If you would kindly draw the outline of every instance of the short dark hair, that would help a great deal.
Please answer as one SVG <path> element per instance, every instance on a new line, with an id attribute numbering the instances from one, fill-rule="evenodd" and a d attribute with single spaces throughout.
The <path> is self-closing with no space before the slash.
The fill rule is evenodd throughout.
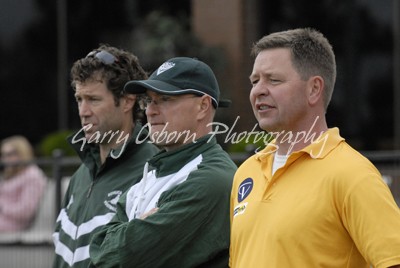
<path id="1" fill-rule="evenodd" d="M 139 60 L 134 54 L 125 50 L 110 46 L 106 44 L 101 44 L 100 46 L 92 51 L 84 58 L 75 61 L 71 69 L 70 75 L 71 77 L 71 85 L 75 91 L 77 82 L 82 83 L 101 78 L 100 79 L 105 82 L 107 87 L 112 93 L 114 97 L 116 106 L 119 106 L 120 98 L 125 95 L 124 87 L 127 82 L 133 80 L 143 80 L 148 78 L 147 74 L 140 65 Z M 138 100 L 137 100 L 133 109 L 133 114 L 134 120 L 143 120 L 144 114 L 139 105 Z M 104 50 L 109 57 L 114 57 L 111 62 L 105 62 L 98 55 Z"/>
<path id="2" fill-rule="evenodd" d="M 331 45 L 321 32 L 311 28 L 297 28 L 299 29 L 294 29 L 270 34 L 263 37 L 253 45 L 251 53 L 254 57 L 264 50 L 278 48 L 288 48 L 291 53 L 292 64 L 302 79 L 306 80 L 312 76 L 317 75 L 321 76 L 324 79 L 325 85 L 323 98 L 325 109 L 327 109 L 332 96 L 336 78 L 336 65 L 335 56 Z"/>

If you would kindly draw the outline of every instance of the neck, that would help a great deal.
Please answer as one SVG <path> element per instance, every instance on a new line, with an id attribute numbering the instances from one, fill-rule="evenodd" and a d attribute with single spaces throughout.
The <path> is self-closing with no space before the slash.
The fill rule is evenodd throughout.
<path id="1" fill-rule="evenodd" d="M 134 125 L 129 126 L 131 127 L 127 127 L 114 132 L 110 134 L 109 139 L 108 139 L 103 142 L 99 144 L 100 154 L 101 164 L 103 164 L 108 156 L 112 150 L 120 147 L 124 147 L 123 149 L 125 149 L 125 147 L 128 142 L 131 136 Z M 119 157 L 119 155 L 115 155 L 117 156 L 112 156 L 115 158 Z"/>
<path id="2" fill-rule="evenodd" d="M 179 147 L 189 143 L 194 142 L 202 137 L 211 133 L 212 131 L 212 127 L 210 123 L 205 122 L 203 123 L 199 123 L 196 129 L 188 132 L 186 135 L 182 135 L 177 139 L 176 139 L 174 143 L 168 143 L 163 145 L 159 144 L 164 150 L 169 151 L 179 148 Z"/>
<path id="3" fill-rule="evenodd" d="M 315 121 L 311 124 L 309 124 L 307 128 L 298 129 L 294 129 L 286 131 L 282 131 L 277 134 L 276 139 L 276 144 L 278 147 L 277 153 L 281 155 L 288 155 L 293 152 L 301 150 L 309 145 L 319 138 L 328 128 L 326 123 L 325 118 L 319 118 L 317 117 Z"/>

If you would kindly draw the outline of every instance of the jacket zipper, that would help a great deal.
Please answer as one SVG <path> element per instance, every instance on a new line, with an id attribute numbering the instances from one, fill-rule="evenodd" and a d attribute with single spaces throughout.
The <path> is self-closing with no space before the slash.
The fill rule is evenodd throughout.
<path id="1" fill-rule="evenodd" d="M 99 173 L 103 170 L 104 166 L 105 165 L 102 165 L 96 174 L 93 175 L 93 179 L 91 183 L 86 197 L 89 198 L 93 189 L 94 185 Z"/>

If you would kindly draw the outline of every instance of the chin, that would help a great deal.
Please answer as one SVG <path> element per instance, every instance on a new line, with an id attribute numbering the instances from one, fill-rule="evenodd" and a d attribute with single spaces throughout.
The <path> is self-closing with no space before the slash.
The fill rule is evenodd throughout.
<path id="1" fill-rule="evenodd" d="M 90 133 L 85 133 L 85 137 L 88 142 L 92 142 L 96 140 L 96 132 L 88 132 Z"/>
<path id="2" fill-rule="evenodd" d="M 283 131 L 276 126 L 277 125 L 262 123 L 260 121 L 259 126 L 262 130 L 263 130 L 267 132 L 278 132 Z"/>
<path id="3" fill-rule="evenodd" d="M 152 130 L 150 133 L 150 138 L 153 143 L 157 145 L 162 146 L 167 144 L 167 140 L 169 139 L 169 133 L 165 131 L 158 131 Z"/>

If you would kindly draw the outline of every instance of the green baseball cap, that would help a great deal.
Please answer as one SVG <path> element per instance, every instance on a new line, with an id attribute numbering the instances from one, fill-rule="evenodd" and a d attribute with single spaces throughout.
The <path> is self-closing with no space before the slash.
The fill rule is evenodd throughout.
<path id="1" fill-rule="evenodd" d="M 231 104 L 229 100 L 220 100 L 220 93 L 217 80 L 213 72 L 209 66 L 198 59 L 185 57 L 176 57 L 166 61 L 155 71 L 151 75 L 147 80 L 135 80 L 127 82 L 124 89 L 127 93 L 138 94 L 146 93 L 146 90 L 150 90 L 160 94 L 171 95 L 193 94 L 201 96 L 206 94 L 210 96 L 214 107 L 227 107 Z"/>

